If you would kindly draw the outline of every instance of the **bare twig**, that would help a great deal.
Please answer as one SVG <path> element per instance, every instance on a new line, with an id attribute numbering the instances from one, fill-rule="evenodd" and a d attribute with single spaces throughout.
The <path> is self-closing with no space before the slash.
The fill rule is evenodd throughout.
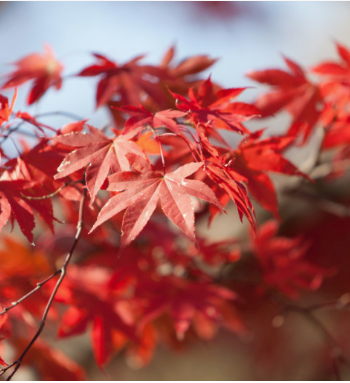
<path id="1" fill-rule="evenodd" d="M 282 191 L 286 195 L 297 198 L 305 200 L 312 201 L 313 205 L 318 207 L 319 209 L 340 217 L 350 217 L 350 207 L 330 200 L 323 196 L 315 193 L 304 190 L 290 189 L 286 189 Z"/>
<path id="2" fill-rule="evenodd" d="M 340 362 L 348 366 L 348 362 L 345 358 L 340 347 L 330 334 L 329 332 L 323 325 L 311 312 L 307 310 L 299 311 L 304 317 L 306 319 L 321 333 L 325 340 L 328 345 L 328 352 L 332 362 L 333 371 L 335 376 L 337 380 L 341 380 L 339 368 L 338 364 Z"/>
<path id="3" fill-rule="evenodd" d="M 15 368 L 6 380 L 10 381 L 20 367 L 25 356 L 31 348 L 37 339 L 40 335 L 45 326 L 46 322 L 47 316 L 51 307 L 57 292 L 61 284 L 65 277 L 69 263 L 71 259 L 75 249 L 79 241 L 83 229 L 84 221 L 84 207 L 87 193 L 87 189 L 84 189 L 81 199 L 80 203 L 79 212 L 79 217 L 77 226 L 77 230 L 74 241 L 70 250 L 67 255 L 63 265 L 55 274 L 56 275 L 60 274 L 54 289 L 51 294 L 42 317 L 41 322 L 39 328 L 30 342 L 22 353 L 18 359 L 8 366 L 0 370 L 0 376 L 13 366 Z M 52 275 L 49 279 L 44 281 L 45 283 L 55 275 Z M 35 291 L 29 293 L 30 295 Z"/>
<path id="4" fill-rule="evenodd" d="M 349 363 L 343 354 L 341 347 L 337 343 L 324 325 L 314 316 L 313 311 L 321 307 L 321 305 L 316 305 L 308 307 L 302 307 L 286 302 L 279 297 L 275 296 L 270 296 L 272 300 L 282 308 L 283 312 L 280 316 L 282 320 L 275 321 L 277 325 L 282 325 L 284 321 L 283 318 L 288 312 L 296 312 L 302 316 L 311 324 L 316 328 L 324 339 L 328 347 L 328 352 L 331 359 L 334 374 L 337 380 L 341 380 L 340 378 L 339 363 L 343 363 L 349 367 Z M 327 301 L 324 305 L 328 305 Z M 339 299 L 338 302 L 339 305 Z"/>
<path id="5" fill-rule="evenodd" d="M 83 183 L 83 180 L 79 180 L 77 181 L 71 182 L 67 182 L 63 185 L 53 192 L 47 195 L 41 196 L 27 196 L 22 193 L 21 194 L 22 197 L 28 200 L 42 200 L 52 198 L 59 193 L 60 193 L 60 191 L 69 186 L 79 183 Z"/>
<path id="6" fill-rule="evenodd" d="M 69 112 L 61 111 L 56 111 L 52 112 L 47 112 L 35 115 L 34 117 L 37 118 L 53 116 L 63 116 L 77 121 L 84 120 L 81 116 L 76 116 L 78 115 Z"/>
<path id="7" fill-rule="evenodd" d="M 314 179 L 323 178 L 327 176 L 333 172 L 334 171 L 345 171 L 349 170 L 350 166 L 350 160 L 348 159 L 343 159 L 345 160 L 341 160 L 334 162 L 328 162 L 315 166 L 315 168 L 311 171 L 310 176 L 310 177 Z"/>
<path id="8" fill-rule="evenodd" d="M 18 300 L 12 303 L 11 306 L 5 307 L 1 313 L 0 311 L 0 316 L 6 313 L 10 310 L 15 307 L 33 294 L 37 291 L 45 284 L 57 275 L 61 273 L 61 269 L 57 270 L 50 276 L 41 282 L 37 283 L 37 286 L 25 295 L 23 296 Z"/>
<path id="9" fill-rule="evenodd" d="M 345 293 L 339 298 L 335 300 L 332 300 L 328 301 L 318 304 L 312 305 L 308 307 L 308 310 L 313 312 L 314 311 L 335 310 L 344 310 L 346 311 L 350 309 L 350 295 L 349 293 Z"/>
<path id="10" fill-rule="evenodd" d="M 82 120 L 84 119 L 72 113 L 61 111 L 55 111 L 53 112 L 48 112 L 39 114 L 32 116 L 36 119 L 37 118 L 53 116 L 63 116 L 77 121 Z M 26 120 L 22 120 L 22 121 L 12 128 L 8 129 L 8 132 L 6 136 L 2 136 L 2 139 L 0 143 L 1 144 L 6 141 L 6 139 L 10 137 L 11 134 L 19 130 L 21 126 L 27 122 L 28 123 L 33 124 L 33 122 Z M 56 130 L 44 124 L 40 125 L 48 129 L 56 132 Z M 24 131 L 20 133 L 24 134 Z M 38 126 L 34 124 L 34 125 L 38 127 Z"/>

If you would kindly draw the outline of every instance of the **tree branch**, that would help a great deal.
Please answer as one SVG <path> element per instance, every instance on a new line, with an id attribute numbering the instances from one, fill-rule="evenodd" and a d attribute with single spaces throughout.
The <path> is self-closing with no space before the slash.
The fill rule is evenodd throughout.
<path id="1" fill-rule="evenodd" d="M 26 295 L 23 296 L 18 300 L 14 302 L 12 302 L 11 306 L 5 307 L 1 313 L 0 311 L 0 316 L 6 313 L 10 310 L 15 307 L 23 301 L 29 297 L 41 288 L 46 283 L 57 275 L 61 273 L 61 269 L 60 269 L 58 270 L 57 270 L 50 276 L 41 282 L 37 283 L 37 286 L 26 294 Z"/>
<path id="2" fill-rule="evenodd" d="M 44 281 L 45 283 L 56 275 L 60 273 L 60 276 L 51 295 L 44 311 L 40 325 L 37 331 L 26 348 L 17 360 L 8 366 L 0 370 L 0 376 L 4 374 L 7 370 L 14 366 L 15 368 L 6 380 L 10 381 L 20 367 L 25 356 L 31 348 L 37 339 L 40 335 L 45 326 L 46 322 L 47 316 L 51 307 L 57 292 L 61 284 L 65 277 L 69 263 L 71 259 L 75 249 L 79 241 L 83 229 L 84 221 L 84 207 L 87 193 L 87 189 L 84 189 L 80 202 L 78 223 L 77 224 L 77 229 L 74 241 L 70 250 L 67 255 L 63 265 L 60 270 L 59 270 L 46 280 Z M 35 291 L 31 291 L 26 297 L 32 294 Z M 38 288 L 38 285 L 36 289 L 35 292 Z"/>
<path id="3" fill-rule="evenodd" d="M 341 380 L 340 375 L 339 367 L 339 363 L 343 363 L 344 365 L 349 366 L 349 362 L 347 360 L 344 356 L 341 348 L 331 335 L 326 327 L 314 316 L 313 311 L 319 308 L 322 305 L 316 305 L 308 307 L 302 307 L 286 302 L 279 297 L 270 295 L 272 301 L 281 307 L 283 311 L 280 317 L 275 322 L 276 327 L 283 325 L 285 315 L 289 312 L 294 312 L 298 313 L 304 317 L 313 327 L 317 329 L 324 339 L 328 347 L 328 352 L 331 359 L 334 374 L 337 380 Z"/>
<path id="4" fill-rule="evenodd" d="M 41 196 L 27 196 L 22 193 L 21 194 L 22 197 L 28 200 L 42 200 L 51 198 L 58 194 L 60 191 L 69 186 L 79 183 L 83 183 L 85 181 L 81 180 L 77 180 L 79 181 L 69 182 L 67 182 L 63 185 L 53 192 L 47 195 Z"/>
<path id="5" fill-rule="evenodd" d="M 56 116 L 62 116 L 78 121 L 84 119 L 72 113 L 61 111 L 56 111 L 54 112 L 47 112 L 39 114 L 33 116 L 34 119 L 43 117 Z M 8 132 L 6 136 L 2 136 L 2 140 L 1 140 L 0 144 L 3 144 L 6 140 L 6 139 L 10 137 L 11 134 L 19 130 L 20 127 L 27 122 L 37 127 L 39 127 L 37 125 L 33 124 L 33 122 L 26 120 L 22 120 L 22 121 L 12 128 L 8 129 Z M 56 132 L 56 130 L 44 124 L 40 125 L 48 129 Z M 26 134 L 25 132 L 21 132 L 22 134 Z"/>

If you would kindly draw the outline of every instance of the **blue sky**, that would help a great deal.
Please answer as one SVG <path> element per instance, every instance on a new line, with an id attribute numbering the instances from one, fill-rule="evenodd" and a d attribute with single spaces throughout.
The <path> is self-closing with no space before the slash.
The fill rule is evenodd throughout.
<path id="1" fill-rule="evenodd" d="M 65 74 L 75 73 L 93 61 L 88 52 L 96 51 L 105 54 L 118 62 L 123 62 L 139 54 L 146 53 L 145 63 L 157 64 L 170 45 L 176 44 L 178 60 L 194 54 L 207 54 L 220 60 L 210 70 L 213 79 L 227 87 L 255 85 L 243 75 L 249 70 L 271 67 L 283 67 L 282 53 L 304 65 L 310 66 L 322 59 L 336 57 L 333 38 L 350 47 L 350 29 L 349 25 L 350 5 L 345 2 L 254 2 L 242 3 L 251 10 L 231 19 L 221 20 L 208 14 L 204 17 L 196 6 L 180 2 L 5 2 L 0 9 L 0 74 L 11 70 L 10 63 L 32 52 L 41 52 L 44 43 L 50 44 L 58 57 L 65 65 Z M 73 79 L 66 80 L 61 92 L 50 90 L 40 103 L 27 111 L 32 113 L 63 110 L 91 118 L 90 123 L 104 124 L 109 116 L 104 109 L 94 112 L 94 96 L 96 79 Z M 27 87 L 19 88 L 19 97 L 15 108 L 25 110 L 24 102 Z M 258 92 L 254 89 L 246 92 L 244 100 L 252 100 Z M 55 118 L 54 122 L 60 124 L 68 121 Z"/>

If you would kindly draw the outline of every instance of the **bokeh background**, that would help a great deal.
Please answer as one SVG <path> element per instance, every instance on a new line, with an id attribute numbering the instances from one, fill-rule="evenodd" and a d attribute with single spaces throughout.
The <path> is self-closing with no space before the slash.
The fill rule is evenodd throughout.
<path id="1" fill-rule="evenodd" d="M 146 54 L 145 63 L 157 64 L 170 46 L 175 45 L 179 60 L 191 55 L 206 54 L 220 59 L 206 74 L 212 74 L 212 79 L 225 87 L 257 86 L 243 75 L 250 70 L 283 66 L 282 53 L 304 66 L 309 67 L 327 58 L 336 58 L 334 40 L 350 47 L 350 5 L 345 2 L 210 2 L 0 2 L 0 74 L 8 73 L 12 68 L 9 64 L 30 53 L 42 51 L 43 44 L 47 43 L 52 46 L 57 58 L 65 64 L 65 75 L 73 75 L 92 62 L 90 52 L 99 52 L 122 63 L 140 54 Z M 224 380 L 273 379 L 308 379 L 315 368 L 312 353 L 318 346 L 318 334 L 298 318 L 293 318 L 287 331 L 291 334 L 296 330 L 304 343 L 293 345 L 299 356 L 289 363 L 285 362 L 275 367 L 272 375 L 264 375 L 263 371 L 256 370 L 249 345 L 229 334 L 222 333 L 211 343 L 195 343 L 184 351 L 175 352 L 161 348 L 150 365 L 140 370 L 136 370 L 127 365 L 122 357 L 118 357 L 109 365 L 106 376 L 95 367 L 87 336 L 60 343 L 62 348 L 74 359 L 85 365 L 91 380 Z M 106 109 L 94 110 L 95 79 L 70 78 L 65 81 L 61 92 L 50 90 L 38 105 L 26 109 L 30 113 L 54 111 L 59 109 L 89 118 L 91 123 L 100 126 L 109 121 Z M 24 380 L 36 379 L 30 370 L 23 367 L 15 379 Z M 245 92 L 243 100 L 252 101 L 262 89 L 253 88 Z M 23 85 L 15 109 L 24 109 L 26 89 Z M 272 130 L 286 129 L 281 118 L 270 122 Z M 57 125 L 68 122 L 56 117 L 48 122 Z M 220 234 L 232 233 L 220 230 Z M 287 341 L 291 342 L 292 337 L 286 337 Z"/>
<path id="2" fill-rule="evenodd" d="M 50 44 L 53 48 L 57 58 L 64 62 L 66 76 L 76 73 L 93 61 L 90 52 L 100 52 L 121 63 L 141 54 L 147 54 L 144 62 L 157 64 L 171 45 L 176 46 L 178 60 L 197 54 L 207 54 L 220 60 L 208 72 L 215 81 L 228 87 L 257 86 L 243 75 L 250 70 L 283 66 L 283 54 L 308 67 L 325 58 L 336 57 L 333 41 L 337 40 L 346 45 L 350 44 L 349 26 L 348 22 L 350 7 L 346 2 L 210 2 L 12 2 L 0 2 L 0 73 L 7 73 L 12 69 L 9 64 L 30 53 L 42 51 L 43 44 Z M 57 104 L 64 110 L 87 116 L 92 116 L 96 122 L 102 120 L 108 113 L 102 109 L 95 114 L 94 107 L 95 79 L 72 79 L 65 81 L 61 92 L 50 91 L 36 108 L 41 112 L 57 109 Z M 21 89 L 17 106 L 24 105 L 25 88 Z M 253 99 L 256 91 L 252 88 L 244 97 Z"/>

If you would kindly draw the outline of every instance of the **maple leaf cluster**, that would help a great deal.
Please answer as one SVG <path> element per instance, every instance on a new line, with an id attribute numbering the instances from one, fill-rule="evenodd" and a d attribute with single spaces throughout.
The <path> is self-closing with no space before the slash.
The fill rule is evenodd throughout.
<path id="1" fill-rule="evenodd" d="M 270 85 L 273 89 L 251 104 L 236 99 L 247 88 L 223 88 L 201 73 L 217 61 L 204 55 L 191 57 L 178 64 L 174 61 L 175 47 L 170 48 L 159 65 L 142 65 L 143 55 L 122 65 L 100 54 L 93 53 L 94 62 L 69 78 L 97 77 L 96 108 L 107 107 L 112 121 L 104 128 L 92 126 L 87 119 L 73 121 L 61 127 L 53 127 L 41 122 L 41 118 L 15 109 L 17 87 L 29 81 L 33 84 L 27 99 L 28 105 L 38 102 L 52 86 L 60 90 L 64 67 L 47 46 L 44 54 L 31 54 L 16 62 L 16 70 L 6 76 L 1 90 L 14 89 L 12 101 L 0 94 L 0 144 L 32 129 L 38 142 L 32 147 L 23 139 L 18 155 L 13 158 L 1 148 L 0 179 L 0 230 L 17 225 L 28 241 L 36 244 L 35 250 L 2 233 L 6 247 L 0 251 L 0 299 L 3 309 L 0 319 L 0 333 L 15 349 L 19 356 L 12 365 L 8 362 L 2 341 L 0 350 L 3 373 L 24 363 L 34 366 L 44 379 L 85 379 L 84 371 L 59 351 L 37 338 L 47 320 L 57 324 L 59 339 L 90 331 L 92 347 L 97 364 L 102 368 L 122 349 L 132 365 L 143 366 L 150 362 L 157 344 L 162 342 L 176 348 L 196 338 L 211 339 L 223 327 L 242 337 L 250 331 L 239 308 L 245 292 L 236 290 L 235 279 L 241 271 L 244 276 L 252 270 L 254 294 L 297 299 L 303 291 L 316 291 L 325 279 L 336 275 L 336 270 L 324 267 L 309 259 L 310 242 L 300 236 L 289 238 L 278 234 L 281 217 L 276 189 L 270 172 L 291 176 L 298 185 L 313 185 L 312 174 L 303 173 L 286 156 L 285 150 L 308 143 L 318 126 L 325 132 L 321 150 L 335 150 L 330 177 L 340 177 L 344 172 L 350 152 L 346 146 L 350 136 L 349 94 L 350 52 L 337 43 L 340 63 L 327 62 L 314 67 L 311 72 L 321 77 L 316 83 L 308 79 L 306 71 L 290 59 L 284 58 L 289 70 L 270 69 L 248 73 L 251 79 Z M 196 234 L 196 222 L 206 219 L 211 222 L 231 204 L 235 204 L 239 219 L 249 222 L 251 234 L 246 245 L 235 239 L 211 242 Z M 279 136 L 269 136 L 267 129 L 251 130 L 246 122 L 274 115 L 285 110 L 291 115 L 290 126 Z M 275 218 L 260 226 L 252 201 L 268 211 Z M 234 147 L 229 143 L 232 136 L 240 142 Z M 68 255 L 60 270 L 63 253 Z M 56 234 L 50 237 L 45 228 Z"/>

